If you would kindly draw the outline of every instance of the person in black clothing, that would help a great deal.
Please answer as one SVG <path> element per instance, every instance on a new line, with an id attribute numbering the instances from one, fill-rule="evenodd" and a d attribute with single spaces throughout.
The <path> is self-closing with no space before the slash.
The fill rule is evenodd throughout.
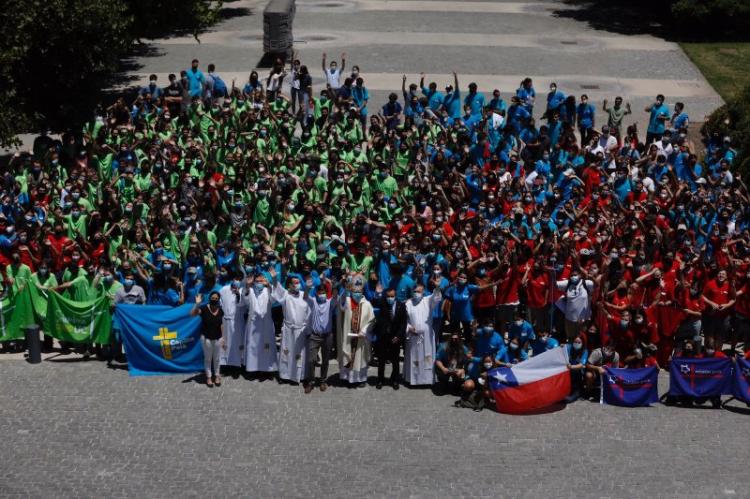
<path id="1" fill-rule="evenodd" d="M 219 302 L 220 296 L 218 291 L 212 291 L 209 296 L 209 303 L 201 309 L 202 295 L 198 294 L 195 299 L 195 304 L 191 312 L 192 317 L 200 315 L 202 324 L 201 329 L 203 353 L 204 353 L 204 368 L 206 376 L 206 383 L 208 387 L 221 385 L 220 368 L 220 348 L 227 348 L 223 338 L 223 312 Z"/>
<path id="2" fill-rule="evenodd" d="M 373 304 L 379 311 L 375 327 L 377 337 L 375 348 L 378 360 L 378 375 L 376 388 L 381 389 L 383 385 L 386 362 L 390 360 L 392 367 L 390 382 L 394 389 L 399 389 L 398 379 L 400 374 L 399 361 L 401 346 L 404 340 L 407 321 L 406 305 L 396 300 L 396 290 L 390 287 L 382 297 L 376 300 Z"/>

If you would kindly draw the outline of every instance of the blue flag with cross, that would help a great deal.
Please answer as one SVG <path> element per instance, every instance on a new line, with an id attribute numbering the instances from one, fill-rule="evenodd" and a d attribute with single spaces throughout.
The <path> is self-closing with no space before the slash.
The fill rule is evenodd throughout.
<path id="1" fill-rule="evenodd" d="M 192 305 L 188 304 L 177 307 L 154 305 L 124 305 L 116 305 L 113 327 L 119 330 L 128 360 L 129 372 L 131 376 L 191 373 L 203 371 L 203 356 L 200 338 L 201 319 L 190 315 Z"/>

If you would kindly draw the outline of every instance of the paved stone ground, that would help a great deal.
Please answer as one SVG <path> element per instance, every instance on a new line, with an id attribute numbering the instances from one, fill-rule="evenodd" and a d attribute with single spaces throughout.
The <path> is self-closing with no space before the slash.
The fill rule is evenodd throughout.
<path id="1" fill-rule="evenodd" d="M 12 356 L 0 358 L 0 440 L 1 444 L 0 497 L 135 497 L 148 498 L 241 496 L 254 497 L 547 497 L 668 498 L 747 497 L 747 475 L 749 412 L 740 410 L 680 409 L 658 405 L 645 409 L 625 409 L 581 401 L 547 414 L 527 416 L 505 416 L 488 410 L 478 413 L 452 407 L 452 396 L 436 397 L 427 389 L 334 388 L 305 396 L 299 386 L 226 378 L 223 387 L 210 389 L 184 376 L 131 378 L 123 369 L 109 369 L 100 361 L 47 360 L 36 367 Z M 661 377 L 661 390 L 666 390 L 666 377 Z"/>

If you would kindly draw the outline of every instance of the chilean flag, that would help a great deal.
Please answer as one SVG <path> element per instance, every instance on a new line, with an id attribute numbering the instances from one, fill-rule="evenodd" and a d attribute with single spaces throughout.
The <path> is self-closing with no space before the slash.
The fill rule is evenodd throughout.
<path id="1" fill-rule="evenodd" d="M 498 368 L 488 371 L 488 377 L 497 407 L 499 412 L 515 414 L 531 412 L 553 404 L 562 400 L 570 393 L 571 386 L 567 350 L 563 347 L 558 347 L 544 352 L 514 366 Z"/>

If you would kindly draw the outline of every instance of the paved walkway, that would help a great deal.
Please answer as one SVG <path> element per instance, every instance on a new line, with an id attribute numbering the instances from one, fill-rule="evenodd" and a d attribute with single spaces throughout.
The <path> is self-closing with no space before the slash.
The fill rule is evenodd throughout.
<path id="1" fill-rule="evenodd" d="M 337 59 L 343 50 L 348 54 L 347 66 L 358 64 L 372 95 L 370 107 L 377 108 L 385 102 L 387 92 L 400 90 L 402 73 L 418 83 L 420 70 L 428 73 L 428 81 L 437 81 L 440 88 L 452 80 L 451 71 L 458 71 L 463 92 L 470 81 L 477 81 L 480 90 L 488 94 L 497 87 L 506 99 L 514 92 L 523 77 L 533 77 L 542 105 L 536 107 L 536 115 L 541 114 L 549 82 L 556 81 L 563 92 L 578 96 L 586 92 L 598 107 L 603 99 L 620 95 L 631 102 L 635 114 L 626 123 L 637 121 L 644 134 L 647 115 L 642 110 L 659 93 L 666 94 L 668 103 L 684 101 L 692 121 L 699 121 L 723 102 L 676 44 L 646 35 L 629 36 L 592 29 L 587 24 L 558 14 L 573 7 L 558 1 L 528 2 L 487 1 L 343 0 L 298 0 L 294 25 L 295 47 L 312 72 L 318 89 L 323 81 L 319 62 L 323 52 Z M 144 83 L 149 73 L 158 73 L 163 83 L 167 74 L 187 67 L 193 57 L 200 58 L 202 67 L 212 61 L 228 84 L 234 78 L 240 86 L 262 57 L 262 12 L 265 1 L 244 0 L 225 4 L 234 9 L 248 9 L 252 14 L 228 19 L 201 37 L 200 45 L 191 36 L 155 41 L 157 55 L 138 59 L 142 67 L 131 76 Z M 603 123 L 604 115 L 598 112 L 598 124 Z"/>
<path id="2" fill-rule="evenodd" d="M 704 409 L 682 409 L 657 405 L 651 408 L 627 409 L 581 401 L 545 415 L 511 416 L 488 411 L 478 413 L 452 407 L 453 397 L 436 397 L 427 389 L 334 388 L 304 396 L 300 386 L 226 378 L 222 387 L 210 389 L 184 376 L 130 378 L 126 371 L 108 369 L 102 362 L 57 359 L 34 365 L 0 356 L 0 438 L 1 446 L 0 497 L 112 497 L 165 498 L 242 496 L 267 498 L 353 497 L 624 498 L 684 498 L 747 497 L 747 477 L 749 413 Z M 659 388 L 667 388 L 663 374 Z"/>

